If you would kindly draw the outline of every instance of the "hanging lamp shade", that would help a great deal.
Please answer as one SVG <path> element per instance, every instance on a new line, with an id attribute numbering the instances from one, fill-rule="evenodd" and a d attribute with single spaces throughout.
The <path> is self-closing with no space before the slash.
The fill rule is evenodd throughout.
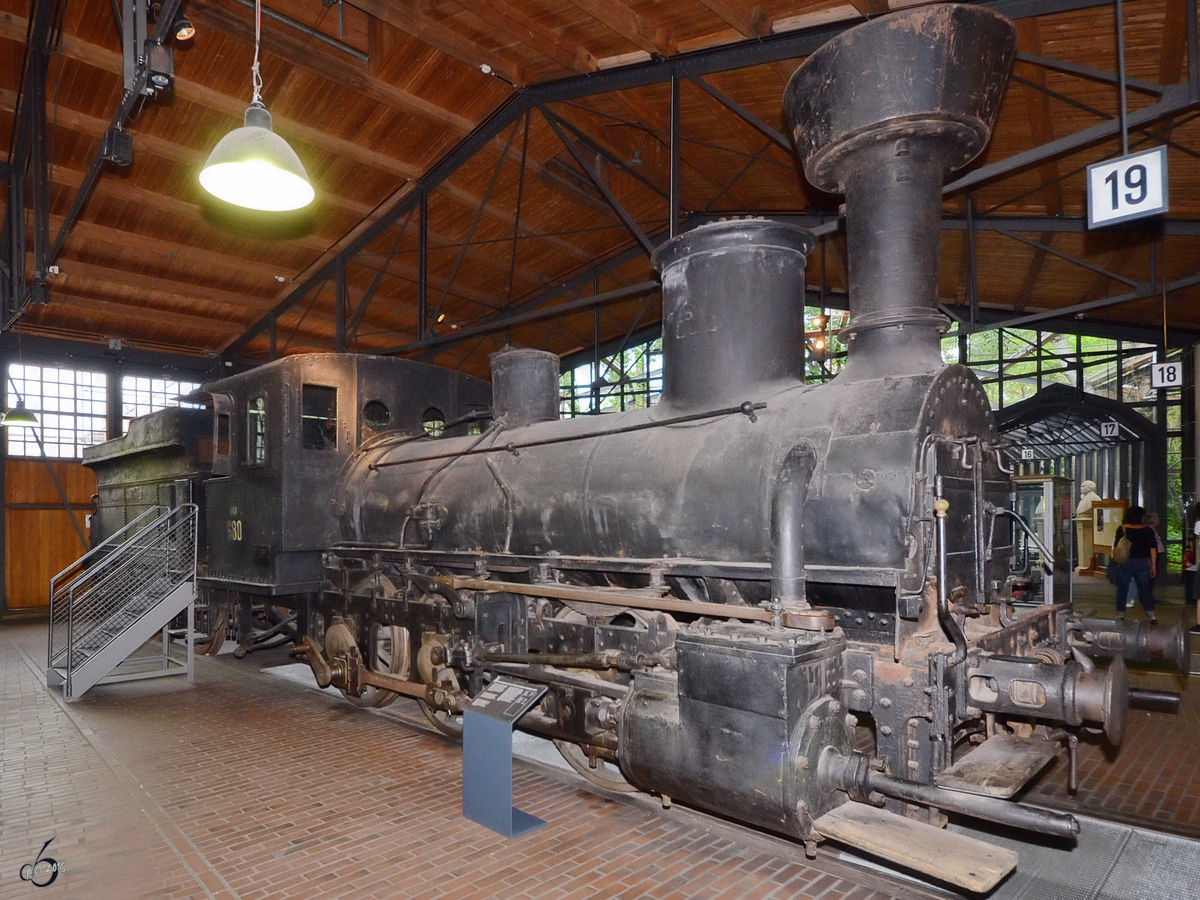
<path id="1" fill-rule="evenodd" d="M 301 160 L 284 139 L 273 132 L 270 114 L 262 104 L 256 101 L 246 110 L 244 126 L 231 131 L 212 150 L 199 176 L 202 187 L 217 198 L 238 206 L 265 211 L 289 211 L 307 206 L 314 198 L 315 194 Z"/>
<path id="2" fill-rule="evenodd" d="M 0 420 L 0 426 L 5 427 L 35 427 L 39 424 L 34 413 L 26 408 L 23 400 L 19 400 L 14 408 L 10 409 Z"/>

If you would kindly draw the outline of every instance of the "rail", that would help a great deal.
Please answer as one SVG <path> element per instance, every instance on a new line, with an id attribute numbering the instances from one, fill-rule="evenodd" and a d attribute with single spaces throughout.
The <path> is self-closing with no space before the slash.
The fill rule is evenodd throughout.
<path id="1" fill-rule="evenodd" d="M 58 574 L 51 583 L 48 667 L 61 670 L 70 693 L 73 673 L 90 658 L 115 641 L 162 598 L 181 585 L 196 578 L 198 510 L 195 504 L 183 504 L 176 508 L 154 507 Z"/>

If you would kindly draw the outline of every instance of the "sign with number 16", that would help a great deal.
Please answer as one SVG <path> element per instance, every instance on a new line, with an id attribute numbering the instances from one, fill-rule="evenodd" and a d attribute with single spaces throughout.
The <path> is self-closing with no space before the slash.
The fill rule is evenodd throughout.
<path id="1" fill-rule="evenodd" d="M 1121 159 L 1094 164 L 1088 167 L 1088 227 L 1093 228 L 1166 212 L 1168 208 L 1167 163 L 1166 147 L 1159 147 L 1152 150 L 1126 156 Z"/>

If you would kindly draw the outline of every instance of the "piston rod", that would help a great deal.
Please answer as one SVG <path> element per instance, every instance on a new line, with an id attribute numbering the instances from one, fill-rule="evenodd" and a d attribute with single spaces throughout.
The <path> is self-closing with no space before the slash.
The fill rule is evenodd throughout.
<path id="1" fill-rule="evenodd" d="M 851 798 L 860 802 L 876 802 L 885 797 L 921 804 L 1043 834 L 1070 839 L 1079 832 L 1079 825 L 1074 816 L 1035 808 L 995 798 L 946 790 L 932 786 L 900 780 L 873 770 L 863 754 L 853 750 L 847 757 L 828 747 L 821 757 L 818 766 L 818 778 L 828 785 L 846 792 Z"/>

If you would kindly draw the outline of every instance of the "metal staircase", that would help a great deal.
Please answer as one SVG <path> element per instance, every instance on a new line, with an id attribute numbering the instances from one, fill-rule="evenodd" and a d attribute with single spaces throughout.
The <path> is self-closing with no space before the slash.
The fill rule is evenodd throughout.
<path id="1" fill-rule="evenodd" d="M 177 674 L 192 676 L 198 509 L 194 504 L 183 504 L 173 509 L 163 506 L 153 507 L 51 579 L 47 685 L 63 685 L 65 699 L 74 701 L 95 684 Z M 188 614 L 186 658 L 181 661 L 170 654 L 169 622 L 186 609 Z M 161 633 L 161 654 L 133 655 L 157 633 Z"/>

